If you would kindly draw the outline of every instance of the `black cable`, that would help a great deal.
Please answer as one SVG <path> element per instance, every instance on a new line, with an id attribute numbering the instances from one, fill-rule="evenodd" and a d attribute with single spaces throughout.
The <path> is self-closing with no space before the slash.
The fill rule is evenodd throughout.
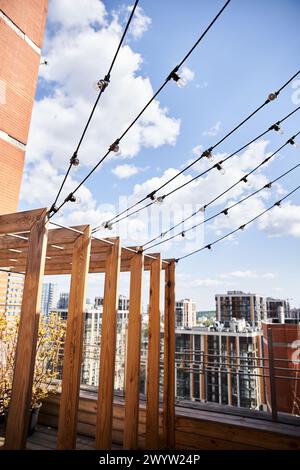
<path id="1" fill-rule="evenodd" d="M 155 247 L 173 239 L 181 235 L 184 236 L 185 233 L 190 231 L 214 219 L 220 215 L 227 215 L 229 210 L 244 202 L 257 194 L 263 190 L 269 188 L 276 182 L 283 178 L 290 173 L 300 166 L 300 162 L 273 180 L 268 182 L 263 186 L 257 190 L 246 196 L 230 206 L 223 209 L 217 213 L 185 230 L 179 232 L 166 239 L 164 239 L 144 249 L 144 251 L 149 250 Z M 143 245 L 143 249 L 149 242 L 147 244 Z"/>
<path id="2" fill-rule="evenodd" d="M 234 156 L 257 140 L 262 137 L 275 128 L 276 125 L 278 129 L 280 124 L 290 117 L 296 112 L 300 109 L 300 106 L 288 114 L 283 118 L 272 125 L 265 131 L 257 136 L 224 159 L 218 162 L 194 177 L 190 180 L 184 183 L 168 193 L 162 196 L 163 200 L 170 195 L 186 186 L 196 180 L 213 170 L 218 165 L 220 165 Z M 155 200 L 129 214 L 126 213 L 130 210 L 135 207 L 148 198 L 148 195 L 141 200 L 131 206 L 116 216 L 109 220 L 106 224 L 112 224 L 118 223 L 123 220 L 147 208 L 151 205 L 155 203 Z M 199 158 L 188 165 L 185 170 L 189 168 L 199 161 L 203 157 L 199 157 Z M 93 228 L 93 233 L 94 233 L 102 228 L 102 224 Z M 114 220 L 124 214 L 125 215 L 117 220 Z M 192 214 L 191 217 L 196 214 Z M 169 180 L 166 184 L 168 184 Z M 155 192 L 159 190 L 157 189 Z M 175 228 L 176 226 L 172 227 Z"/>
<path id="3" fill-rule="evenodd" d="M 82 133 L 76 148 L 70 160 L 69 166 L 62 182 L 59 188 L 58 192 L 54 201 L 50 209 L 50 214 L 55 213 L 59 210 L 55 206 L 63 188 L 73 165 L 79 165 L 78 154 L 79 150 L 92 118 L 94 114 L 96 108 L 103 93 L 107 87 L 110 81 L 110 75 L 125 37 L 131 22 L 137 6 L 140 0 L 136 0 L 122 35 L 110 66 L 108 71 L 103 80 L 99 81 L 102 85 L 92 109 Z"/>
<path id="4" fill-rule="evenodd" d="M 210 152 L 218 146 L 234 132 L 238 129 L 252 117 L 257 113 L 267 104 L 277 98 L 278 94 L 300 73 L 300 69 L 283 85 L 274 93 L 270 93 L 268 99 L 233 129 L 214 145 L 203 152 L 200 156 L 185 167 L 175 175 L 167 181 L 140 200 L 135 203 L 131 206 L 126 209 L 109 220 L 110 223 L 117 223 L 119 222 L 118 218 L 130 210 L 143 202 L 149 198 L 153 200 L 156 193 L 174 180 L 194 165 Z M 289 114 L 286 118 L 287 118 L 299 109 L 299 107 Z M 94 229 L 100 228 L 99 226 Z"/>
<path id="5" fill-rule="evenodd" d="M 300 189 L 300 185 L 299 185 L 285 196 L 276 202 L 271 206 L 251 219 L 247 222 L 236 229 L 228 233 L 216 240 L 212 242 L 207 245 L 200 248 L 180 257 L 175 260 L 177 262 L 190 256 L 206 249 L 211 249 L 212 246 L 239 231 L 240 230 L 244 230 L 246 226 L 250 224 L 256 220 L 275 207 L 280 206 L 282 202 L 292 194 L 298 190 Z"/>
<path id="6" fill-rule="evenodd" d="M 117 140 L 110 146 L 108 150 L 105 154 L 86 176 L 78 185 L 67 197 L 63 203 L 54 211 L 57 212 L 69 201 L 74 201 L 74 195 L 78 190 L 86 181 L 96 170 L 99 166 L 108 156 L 115 146 L 119 145 L 120 142 L 125 136 L 149 106 L 155 99 L 158 95 L 164 88 L 168 82 L 172 79 L 176 81 L 180 78 L 177 73 L 180 67 L 193 51 L 208 32 L 224 10 L 230 2 L 232 0 L 227 0 L 227 1 L 219 12 L 211 22 L 192 47 L 181 61 L 169 74 L 166 78 L 164 82 L 147 103 L 125 130 Z"/>

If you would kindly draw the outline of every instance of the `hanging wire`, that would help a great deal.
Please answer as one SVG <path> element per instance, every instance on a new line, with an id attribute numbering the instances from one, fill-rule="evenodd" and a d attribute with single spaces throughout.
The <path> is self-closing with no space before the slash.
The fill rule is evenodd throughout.
<path id="1" fill-rule="evenodd" d="M 72 166 L 78 166 L 79 164 L 78 153 L 88 128 L 101 97 L 103 93 L 108 86 L 110 82 L 110 76 L 119 52 L 129 27 L 133 17 L 138 4 L 140 0 L 136 0 L 119 43 L 110 66 L 107 73 L 103 79 L 97 82 L 99 88 L 99 92 L 97 97 L 82 133 L 76 148 L 72 156 L 67 170 L 54 201 L 50 209 L 49 215 L 54 214 L 59 210 L 56 208 L 56 204 L 70 172 Z"/>
<path id="2" fill-rule="evenodd" d="M 288 114 L 283 118 L 272 125 L 269 128 L 241 147 L 224 159 L 218 162 L 194 177 L 194 178 L 183 184 L 177 187 L 173 190 L 165 195 L 161 196 L 162 200 L 164 199 L 178 190 L 189 184 L 213 170 L 216 166 L 221 164 L 225 162 L 265 135 L 272 130 L 279 128 L 281 124 L 299 110 L 300 106 Z M 149 195 L 148 195 L 143 198 L 106 222 L 106 228 L 122 221 L 129 217 L 138 213 L 154 204 L 156 200 L 153 200 L 146 205 L 139 208 L 132 212 L 128 213 L 128 211 L 139 205 L 141 203 L 148 199 Z M 175 179 L 175 178 L 194 165 L 203 157 L 200 156 L 181 171 L 172 178 L 158 188 L 150 194 L 154 196 L 155 193 Z M 93 233 L 94 233 L 103 228 L 103 225 L 98 225 L 93 229 Z"/>
<path id="3" fill-rule="evenodd" d="M 239 227 L 235 229 L 214 241 L 202 247 L 191 252 L 176 259 L 175 261 L 178 262 L 197 253 L 206 249 L 207 249 L 211 250 L 212 246 L 229 237 L 240 230 L 243 230 L 250 224 L 261 217 L 275 207 L 280 207 L 282 202 L 294 193 L 300 189 L 300 185 L 299 185 L 285 196 L 276 202 L 271 206 L 270 206 L 262 212 L 257 215 Z"/>
<path id="4" fill-rule="evenodd" d="M 183 219 L 178 223 L 172 226 L 168 229 L 159 235 L 145 243 L 143 247 L 166 235 L 166 234 L 184 223 L 195 216 L 201 211 L 204 212 L 208 207 L 227 193 L 232 189 L 238 185 L 242 183 L 246 183 L 249 176 L 251 175 L 258 169 L 267 163 L 285 147 L 293 142 L 295 144 L 295 138 L 299 135 L 300 131 L 293 136 L 289 139 L 281 146 L 268 157 L 255 167 L 249 172 L 241 178 L 240 178 L 233 184 L 225 190 L 219 194 L 207 203 L 199 210 L 194 211 L 191 215 Z M 177 189 L 181 189 L 184 185 L 180 187 Z M 195 179 L 188 181 L 190 182 Z"/>
<path id="5" fill-rule="evenodd" d="M 52 205 L 51 211 L 50 218 L 56 213 L 68 202 L 74 202 L 76 199 L 74 195 L 79 189 L 90 177 L 104 161 L 112 151 L 119 149 L 119 144 L 121 141 L 141 116 L 160 93 L 164 89 L 166 85 L 170 80 L 174 80 L 176 82 L 180 81 L 180 76 L 178 74 L 179 69 L 183 64 L 187 60 L 194 50 L 206 35 L 211 28 L 228 5 L 231 0 L 227 0 L 227 1 L 205 30 L 197 40 L 192 47 L 180 62 L 169 74 L 166 78 L 164 82 L 142 109 L 134 119 L 125 130 L 109 147 L 107 151 L 103 156 L 91 170 L 76 187 L 66 198 L 58 207 L 55 207 L 55 212 Z"/>
<path id="6" fill-rule="evenodd" d="M 292 172 L 300 166 L 300 163 L 297 164 L 279 176 L 275 179 L 267 183 L 257 190 L 246 196 L 235 203 L 223 209 L 222 210 L 206 219 L 205 219 L 191 227 L 177 233 L 169 237 L 151 245 L 145 249 L 144 247 L 151 242 L 149 242 L 143 246 L 144 251 L 149 250 L 155 247 L 173 239 L 181 235 L 184 237 L 186 233 L 216 218 L 221 215 L 228 215 L 229 210 L 241 204 L 252 197 L 256 195 L 260 192 L 265 189 L 271 189 L 272 185 L 287 175 Z"/>

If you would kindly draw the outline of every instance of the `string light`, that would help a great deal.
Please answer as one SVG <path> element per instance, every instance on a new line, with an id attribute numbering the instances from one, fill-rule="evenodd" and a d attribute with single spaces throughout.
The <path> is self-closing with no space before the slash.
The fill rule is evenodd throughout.
<path id="1" fill-rule="evenodd" d="M 107 75 L 102 79 L 98 80 L 96 83 L 97 88 L 103 93 L 109 84 L 110 80 L 110 76 L 108 75 Z"/>
<path id="2" fill-rule="evenodd" d="M 106 229 L 111 230 L 113 229 L 113 225 L 108 221 L 104 221 L 102 224 L 102 227 Z"/>
<path id="3" fill-rule="evenodd" d="M 230 206 L 194 225 L 186 230 L 187 231 L 193 230 L 199 226 L 212 220 L 222 214 L 228 215 L 228 211 L 256 195 L 267 187 L 271 187 L 273 183 L 278 181 L 293 171 L 297 168 L 300 167 L 300 162 L 276 178 L 252 193 L 246 196 Z M 151 249 L 168 241 L 175 238 L 182 234 L 179 232 L 162 241 L 152 244 L 155 241 L 160 237 L 156 237 L 144 244 L 144 247 L 150 244 L 145 250 Z M 197 214 L 195 211 L 192 215 L 183 220 L 178 224 L 172 227 L 168 231 L 173 230 L 176 226 L 181 225 L 186 221 Z M 218 198 L 216 198 L 212 201 L 214 201 Z"/>
<path id="4" fill-rule="evenodd" d="M 86 133 L 102 94 L 108 86 L 110 79 L 110 75 L 112 71 L 125 37 L 133 17 L 138 4 L 140 0 L 136 0 L 133 7 L 122 35 L 119 42 L 118 46 L 114 55 L 108 71 L 104 78 L 105 79 L 98 80 L 97 85 L 99 92 L 86 123 L 76 148 L 74 154 L 76 154 L 76 160 L 72 161 L 73 156 L 70 161 L 69 166 L 52 205 L 49 212 L 49 218 L 50 218 L 59 211 L 68 200 L 66 197 L 65 201 L 57 208 L 56 204 L 58 200 L 72 167 L 73 166 L 77 166 L 79 163 L 79 161 L 77 157 L 77 153 L 78 153 Z M 45 60 L 44 63 L 46 65 L 49 63 Z M 75 193 L 78 188 L 77 188 L 72 192 Z M 76 165 L 77 160 L 78 162 Z"/>
<path id="5" fill-rule="evenodd" d="M 220 171 L 220 174 L 224 175 L 226 172 L 224 168 L 222 167 L 221 163 L 223 163 L 223 161 L 220 162 L 216 164 L 215 163 L 215 168 L 219 169 L 217 170 Z"/>
<path id="6" fill-rule="evenodd" d="M 273 101 L 277 98 L 279 93 L 277 92 L 273 92 L 268 95 L 268 99 L 269 101 Z"/>
<path id="7" fill-rule="evenodd" d="M 178 72 L 177 66 L 171 73 L 167 79 L 169 80 L 172 79 L 176 83 L 179 88 L 182 88 L 186 86 L 187 85 L 187 81 L 181 74 L 183 73 Z"/>
<path id="8" fill-rule="evenodd" d="M 248 225 L 249 225 L 261 217 L 269 211 L 276 206 L 280 206 L 281 202 L 300 189 L 300 186 L 298 186 L 291 191 L 283 198 L 257 215 L 244 224 L 228 233 L 224 235 L 210 244 L 202 247 L 184 255 L 180 257 L 175 260 L 177 264 L 180 260 L 181 260 L 191 256 L 197 253 L 206 249 L 219 242 L 229 237 L 240 230 L 242 230 Z"/>
<path id="9" fill-rule="evenodd" d="M 159 204 L 160 205 L 163 203 L 165 196 L 159 196 L 161 197 L 156 197 L 155 199 L 155 203 Z"/>
<path id="10" fill-rule="evenodd" d="M 208 161 L 213 162 L 214 160 L 214 155 L 212 153 L 212 148 L 210 148 L 206 150 L 202 153 L 202 157 L 204 157 L 208 159 Z"/>
<path id="11" fill-rule="evenodd" d="M 119 145 L 119 139 L 117 139 L 114 143 L 110 145 L 109 150 L 110 152 L 114 152 L 116 156 L 119 156 L 121 153 Z"/>
<path id="12" fill-rule="evenodd" d="M 272 185 L 272 183 L 270 182 L 268 183 L 264 186 L 264 188 L 269 189 L 271 189 Z"/>
<path id="13" fill-rule="evenodd" d="M 182 231 L 181 235 L 184 239 L 185 237 L 185 233 L 186 232 Z"/>
<path id="14" fill-rule="evenodd" d="M 65 202 L 76 202 L 76 198 L 74 194 L 72 193 L 71 193 L 66 197 Z"/>
<path id="15" fill-rule="evenodd" d="M 77 155 L 77 152 L 75 151 L 70 160 L 70 164 L 74 166 L 78 166 L 80 162 Z"/>
<path id="16" fill-rule="evenodd" d="M 243 179 L 242 177 L 240 181 L 246 183 L 248 182 L 247 176 L 244 176 Z"/>
<path id="17" fill-rule="evenodd" d="M 280 122 L 278 122 L 274 124 L 270 127 L 270 130 L 273 130 L 282 135 L 284 134 L 284 132 L 280 125 Z"/>
<path id="18" fill-rule="evenodd" d="M 296 142 L 295 143 L 294 135 L 292 138 L 288 140 L 288 143 L 295 147 L 296 149 L 298 146 Z"/>
<path id="19" fill-rule="evenodd" d="M 213 249 L 212 248 L 211 244 L 208 244 L 205 248 L 209 250 Z"/>

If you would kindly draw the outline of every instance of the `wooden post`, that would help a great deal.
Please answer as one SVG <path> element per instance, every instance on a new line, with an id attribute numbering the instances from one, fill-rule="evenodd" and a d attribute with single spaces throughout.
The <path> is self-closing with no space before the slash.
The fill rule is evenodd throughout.
<path id="1" fill-rule="evenodd" d="M 112 247 L 111 254 L 107 257 L 106 266 L 103 313 L 102 322 L 100 364 L 98 398 L 96 434 L 96 449 L 111 450 L 112 441 L 113 396 L 114 390 L 115 360 L 118 299 L 118 284 L 119 278 L 121 249 L 119 239 L 117 239 Z"/>
<path id="2" fill-rule="evenodd" d="M 160 287 L 161 265 L 161 257 L 159 256 L 152 262 L 150 270 L 150 291 L 149 314 L 149 334 L 148 353 L 147 376 L 146 423 L 146 449 L 153 449 L 155 450 L 159 448 L 159 386 L 160 364 Z"/>
<path id="3" fill-rule="evenodd" d="M 57 441 L 57 449 L 62 450 L 71 450 L 76 448 L 76 438 L 78 406 L 79 400 L 80 380 L 82 357 L 82 348 L 83 342 L 87 278 L 88 274 L 91 242 L 91 230 L 88 225 L 84 230 L 83 234 L 78 236 L 73 247 L 71 281 L 67 323 L 66 338 L 64 348 L 64 355 L 62 385 L 62 389 L 60 402 L 59 419 Z"/>
<path id="4" fill-rule="evenodd" d="M 165 300 L 164 323 L 164 388 L 163 411 L 163 424 L 165 445 L 169 449 L 175 448 L 175 261 L 172 260 L 165 271 Z"/>
<path id="5" fill-rule="evenodd" d="M 36 220 L 31 229 L 28 242 L 28 252 L 23 292 L 20 321 L 14 367 L 14 374 L 11 401 L 9 409 L 7 424 L 6 428 L 5 449 L 14 450 L 26 448 L 26 443 L 32 394 L 32 388 L 34 372 L 40 312 L 41 290 L 42 277 L 44 273 L 46 249 L 47 245 L 47 211 L 45 208 L 36 218 Z"/>
<path id="6" fill-rule="evenodd" d="M 138 253 L 132 258 L 131 263 L 130 294 L 127 349 L 125 399 L 125 411 L 124 436 L 123 449 L 137 449 L 138 437 L 139 401 L 140 370 L 141 326 L 142 292 L 142 284 L 144 257 L 142 253 Z"/>

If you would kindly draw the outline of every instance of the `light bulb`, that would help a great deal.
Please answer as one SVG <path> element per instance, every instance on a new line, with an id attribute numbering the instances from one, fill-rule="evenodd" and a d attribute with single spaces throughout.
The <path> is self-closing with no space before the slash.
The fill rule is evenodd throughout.
<path id="1" fill-rule="evenodd" d="M 206 249 L 211 250 L 212 249 L 211 244 L 208 245 L 204 248 L 208 248 Z"/>
<path id="2" fill-rule="evenodd" d="M 272 182 L 268 183 L 263 187 L 269 189 L 272 187 L 272 183 L 270 183 Z"/>
<path id="3" fill-rule="evenodd" d="M 202 154 L 202 156 L 207 158 L 208 160 L 208 161 L 212 162 L 214 159 L 214 155 L 213 157 L 212 150 L 210 149 L 205 150 Z"/>
<path id="4" fill-rule="evenodd" d="M 180 88 L 182 88 L 186 86 L 187 84 L 187 80 L 185 78 L 181 77 L 180 76 L 179 80 L 176 81 L 177 86 Z"/>
<path id="5" fill-rule="evenodd" d="M 82 199 L 81 198 L 77 196 L 76 199 L 75 204 L 80 205 L 82 201 Z"/>
<path id="6" fill-rule="evenodd" d="M 223 175 L 227 172 L 225 170 L 220 163 L 217 163 L 215 166 L 222 175 Z"/>
<path id="7" fill-rule="evenodd" d="M 298 146 L 299 145 L 295 142 L 294 138 L 290 138 L 292 139 L 289 139 L 288 143 L 292 145 L 293 147 L 297 148 Z"/>
<path id="8" fill-rule="evenodd" d="M 199 210 L 199 212 L 204 213 L 205 213 L 205 206 L 202 206 Z"/>
<path id="9" fill-rule="evenodd" d="M 280 208 L 281 206 L 281 201 L 279 201 L 275 203 L 274 206 L 276 206 Z"/>
<path id="10" fill-rule="evenodd" d="M 155 203 L 159 204 L 159 205 L 163 203 L 164 199 L 164 196 L 159 196 L 161 197 L 156 197 L 155 199 Z"/>
<path id="11" fill-rule="evenodd" d="M 160 236 L 161 238 L 165 237 L 165 236 L 167 232 L 162 232 Z"/>
<path id="12" fill-rule="evenodd" d="M 184 239 L 185 236 L 185 234 L 184 230 L 181 234 L 181 235 Z"/>
<path id="13" fill-rule="evenodd" d="M 228 209 L 224 209 L 223 213 L 224 215 L 228 215 Z"/>
<path id="14" fill-rule="evenodd" d="M 110 145 L 109 150 L 110 151 L 114 152 L 115 156 L 119 156 L 121 153 L 119 145 L 119 140 L 117 140 L 112 144 Z"/>
<path id="15" fill-rule="evenodd" d="M 105 90 L 109 83 L 108 80 L 104 79 L 102 79 L 98 80 L 95 84 L 95 89 L 99 90 L 103 92 Z"/>
<path id="16" fill-rule="evenodd" d="M 238 228 L 243 231 L 245 230 L 245 225 L 242 225 Z"/>
<path id="17" fill-rule="evenodd" d="M 101 224 L 103 228 L 110 230 L 112 230 L 113 226 L 111 222 L 107 221 L 105 221 Z"/>
<path id="18" fill-rule="evenodd" d="M 277 93 L 275 92 L 273 92 L 268 95 L 268 100 L 273 101 L 277 98 Z"/>
<path id="19" fill-rule="evenodd" d="M 246 184 L 248 181 L 247 176 L 246 176 L 242 178 L 241 177 L 241 181 L 245 182 Z"/>
<path id="20" fill-rule="evenodd" d="M 271 129 L 277 132 L 281 135 L 285 133 L 284 132 L 282 128 L 280 126 L 279 122 L 272 125 L 274 126 L 271 126 Z"/>
<path id="21" fill-rule="evenodd" d="M 77 154 L 75 151 L 70 160 L 70 164 L 74 166 L 78 166 L 80 162 L 77 156 Z"/>
<path id="22" fill-rule="evenodd" d="M 65 200 L 65 202 L 76 202 L 76 198 L 73 193 L 70 193 Z"/>

